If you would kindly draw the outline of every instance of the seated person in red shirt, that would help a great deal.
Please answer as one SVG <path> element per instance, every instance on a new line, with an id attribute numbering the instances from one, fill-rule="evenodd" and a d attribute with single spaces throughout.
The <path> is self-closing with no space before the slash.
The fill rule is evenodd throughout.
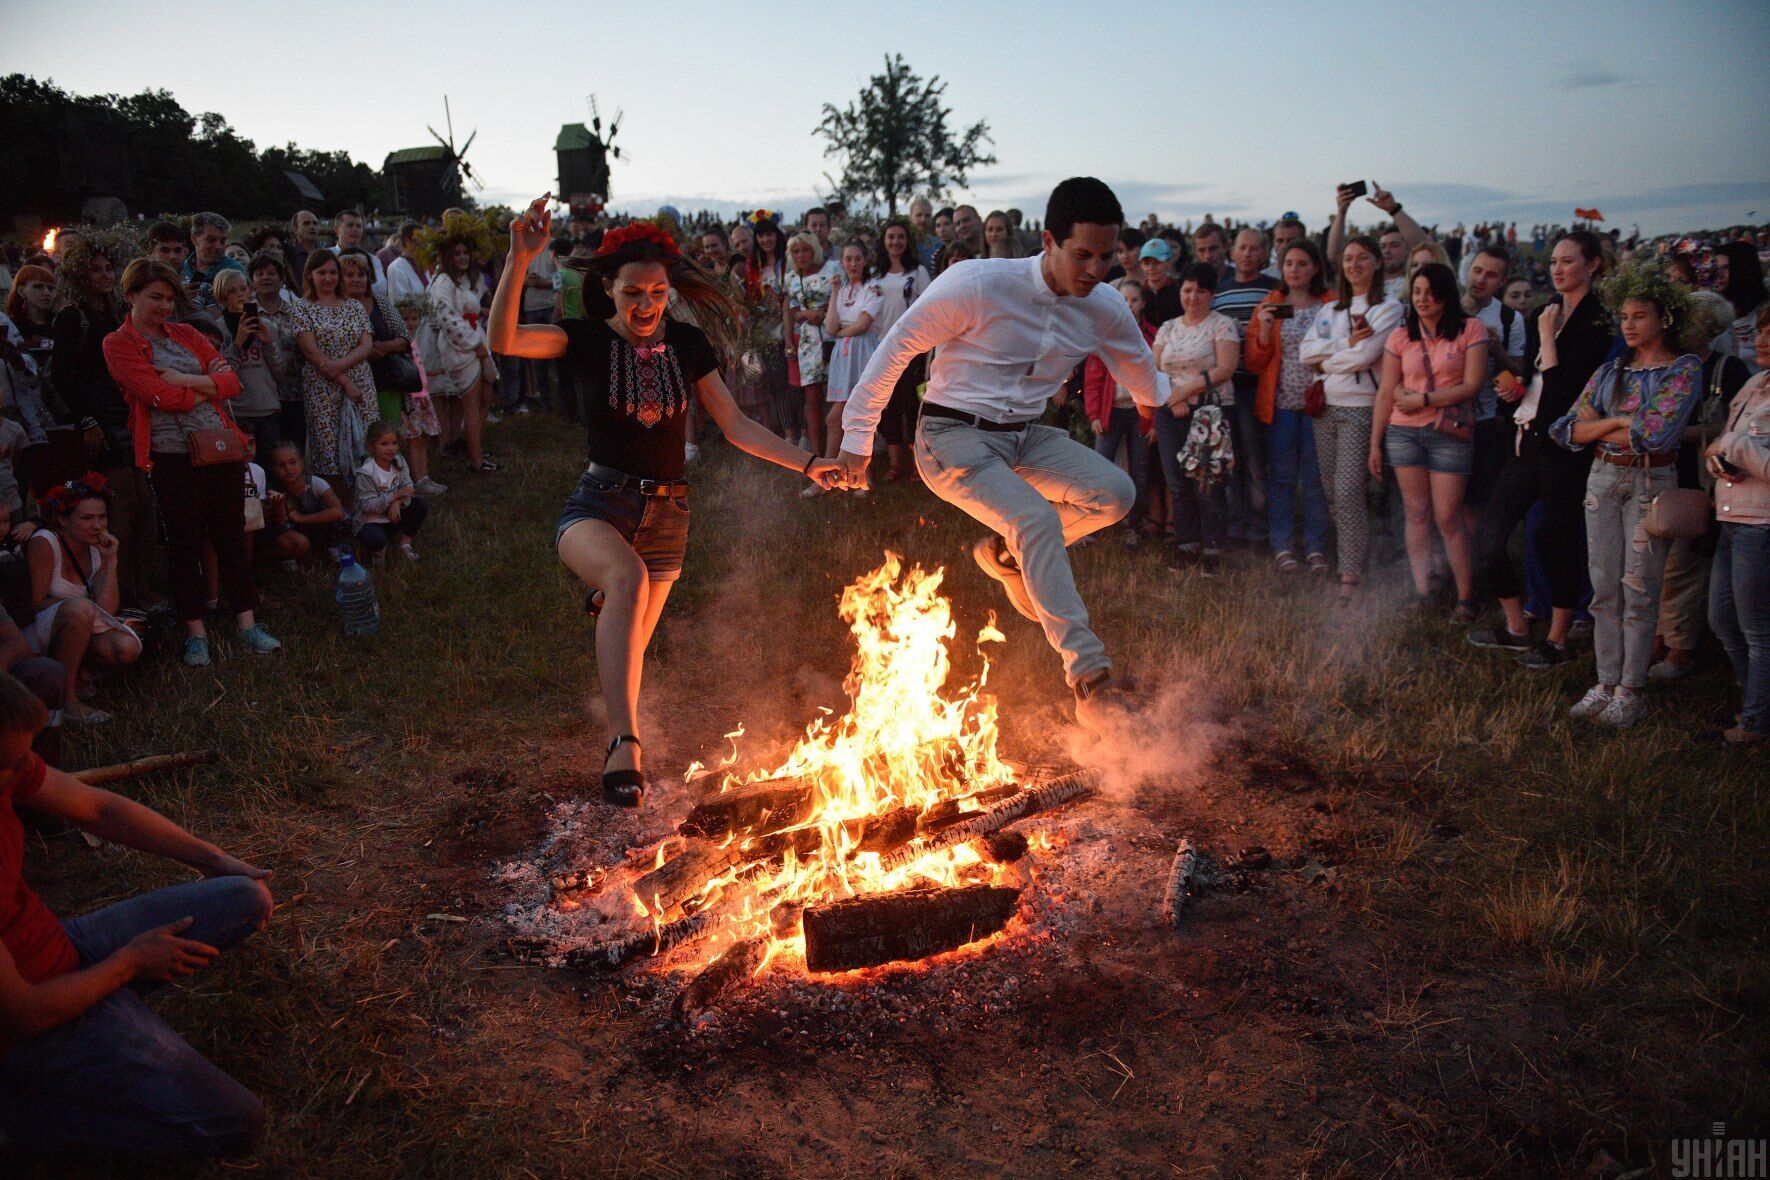
<path id="1" fill-rule="evenodd" d="M 0 674 L 0 1125 L 12 1149 L 32 1152 L 102 1149 L 161 1156 L 231 1154 L 250 1148 L 262 1134 L 265 1113 L 258 1098 L 191 1048 L 144 1003 L 143 994 L 157 985 L 194 974 L 263 925 L 273 906 L 264 871 L 226 854 L 140 804 L 48 768 L 30 747 L 48 714 L 38 697 L 10 675 Z M 22 878 L 23 833 L 20 806 L 56 815 L 105 840 L 175 860 L 204 873 L 204 879 L 160 889 L 60 922 Z"/>

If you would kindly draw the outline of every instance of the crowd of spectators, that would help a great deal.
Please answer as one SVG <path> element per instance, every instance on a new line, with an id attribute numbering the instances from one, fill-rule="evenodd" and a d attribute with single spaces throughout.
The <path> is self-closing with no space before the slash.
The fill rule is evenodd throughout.
<path id="1" fill-rule="evenodd" d="M 418 533 L 444 487 L 432 473 L 447 458 L 472 482 L 498 472 L 487 427 L 540 409 L 578 422 L 583 410 L 566 367 L 493 354 L 485 321 L 504 262 L 497 217 L 459 210 L 371 234 L 359 210 L 240 230 L 212 211 L 147 226 L 70 228 L 49 251 L 9 250 L 0 357 L 0 674 L 0 936 L 0 1088 L 29 1098 L 0 1108 L 0 1125 L 24 1142 L 83 1142 L 168 1151 L 218 1151 L 249 1142 L 263 1122 L 256 1099 L 187 1049 L 127 988 L 189 973 L 258 926 L 270 909 L 264 874 L 145 810 L 53 771 L 62 723 L 101 724 L 104 679 L 166 647 L 190 667 L 278 652 L 259 585 L 267 566 L 325 571 L 344 551 L 416 562 Z M 1074 372 L 1048 417 L 1128 468 L 1139 497 L 1117 534 L 1127 548 L 1160 547 L 1173 577 L 1215 578 L 1236 549 L 1259 557 L 1278 579 L 1319 577 L 1337 609 L 1362 610 L 1381 566 L 1401 562 L 1418 609 L 1469 627 L 1468 641 L 1536 670 L 1567 665 L 1590 635 L 1595 681 L 1568 713 L 1619 728 L 1642 719 L 1650 685 L 1686 677 L 1712 629 L 1743 690 L 1727 743 L 1770 742 L 1770 325 L 1763 230 L 1651 242 L 1583 227 L 1421 227 L 1392 192 L 1342 186 L 1331 218 L 1313 230 L 1294 212 L 1261 224 L 1145 222 L 1121 228 L 1114 283 L 1182 401 L 1149 413 L 1094 360 Z M 742 411 L 818 455 L 840 453 L 843 405 L 883 336 L 938 275 L 971 259 L 1024 257 L 1043 247 L 1021 214 L 914 200 L 905 216 L 879 220 L 831 202 L 788 220 L 763 208 L 730 220 L 661 209 L 658 218 L 746 310 L 722 365 Z M 176 858 L 212 878 L 58 925 L 20 880 L 16 802 L 62 814 L 115 841 Z M 521 316 L 527 322 L 582 318 L 585 267 L 609 220 L 576 219 L 524 274 Z M 886 481 L 909 481 L 926 357 L 894 389 L 877 445 Z M 180 1047 L 168 1058 L 119 1048 L 143 1039 Z M 1362 198 L 1382 216 L 1364 231 L 1351 222 Z M 214 622 L 231 623 L 232 643 L 211 639 Z"/>

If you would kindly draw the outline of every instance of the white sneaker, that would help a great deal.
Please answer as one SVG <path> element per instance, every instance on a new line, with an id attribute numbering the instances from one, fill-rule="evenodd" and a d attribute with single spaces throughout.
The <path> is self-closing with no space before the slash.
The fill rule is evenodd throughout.
<path id="1" fill-rule="evenodd" d="M 1677 663 L 1667 659 L 1663 659 L 1650 666 L 1648 673 L 1648 678 L 1655 681 L 1670 682 L 1683 678 L 1696 670 L 1696 665 L 1694 661 L 1687 663 Z"/>
<path id="2" fill-rule="evenodd" d="M 1575 704 L 1567 711 L 1571 718 L 1584 719 L 1596 717 L 1609 706 L 1614 695 L 1602 685 L 1595 685 Z"/>
<path id="3" fill-rule="evenodd" d="M 448 488 L 427 475 L 415 485 L 415 490 L 421 494 L 428 496 L 439 496 L 447 492 Z"/>
<path id="4" fill-rule="evenodd" d="M 1596 718 L 1598 723 L 1617 728 L 1626 728 L 1634 725 L 1644 717 L 1647 710 L 1646 703 L 1642 694 L 1638 692 L 1627 693 L 1620 691 L 1613 696 L 1610 702 Z"/>
<path id="5" fill-rule="evenodd" d="M 811 499 L 824 495 L 829 490 L 820 485 L 813 482 L 803 489 L 799 494 L 801 498 Z"/>

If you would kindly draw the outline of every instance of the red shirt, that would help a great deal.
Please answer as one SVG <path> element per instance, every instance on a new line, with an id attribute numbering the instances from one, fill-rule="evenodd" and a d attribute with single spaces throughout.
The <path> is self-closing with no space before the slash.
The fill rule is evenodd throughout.
<path id="1" fill-rule="evenodd" d="M 10 952 L 22 977 L 31 985 L 79 969 L 79 955 L 52 912 L 22 878 L 24 833 L 17 806 L 33 797 L 42 787 L 48 771 L 45 762 L 33 753 L 27 768 L 0 781 L 0 942 Z"/>

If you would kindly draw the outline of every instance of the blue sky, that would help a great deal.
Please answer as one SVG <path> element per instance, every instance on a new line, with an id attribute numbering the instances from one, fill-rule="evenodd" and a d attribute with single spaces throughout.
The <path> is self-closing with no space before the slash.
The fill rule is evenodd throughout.
<path id="1" fill-rule="evenodd" d="M 973 175 L 970 196 L 985 209 L 1017 205 L 1036 217 L 1054 181 L 1087 172 L 1112 182 L 1133 219 L 1153 210 L 1177 221 L 1213 213 L 1257 220 L 1295 209 L 1313 226 L 1330 211 L 1336 181 L 1378 179 L 1425 222 L 1568 219 L 1575 204 L 1600 206 L 1610 222 L 1654 232 L 1770 218 L 1770 1 L 1509 3 L 1214 2 L 975 3 L 635 4 L 302 3 L 0 0 L 0 70 L 27 72 L 84 93 L 169 88 L 190 111 L 217 110 L 256 142 L 345 149 L 376 166 L 388 150 L 428 142 L 425 123 L 441 126 L 443 93 L 451 97 L 458 140 L 480 129 L 469 157 L 487 183 L 484 199 L 512 201 L 554 187 L 551 145 L 561 122 L 584 120 L 592 91 L 606 114 L 625 108 L 620 141 L 632 154 L 613 173 L 616 208 L 781 206 L 796 215 L 820 188 L 827 162 L 813 130 L 825 100 L 845 105 L 889 52 L 901 52 L 919 73 L 941 75 L 957 121 L 990 120 L 999 164 Z"/>

